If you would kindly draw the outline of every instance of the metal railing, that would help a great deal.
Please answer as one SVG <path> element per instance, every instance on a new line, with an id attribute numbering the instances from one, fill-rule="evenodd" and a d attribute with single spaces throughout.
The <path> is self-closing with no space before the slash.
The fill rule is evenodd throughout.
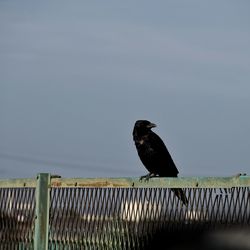
<path id="1" fill-rule="evenodd" d="M 138 178 L 76 178 L 72 179 L 56 178 L 48 174 L 39 174 L 36 179 L 20 179 L 0 180 L 0 249 L 112 249 L 146 249 L 163 231 L 168 233 L 175 232 L 193 232 L 238 226 L 250 228 L 250 176 L 219 177 L 155 178 L 145 182 L 140 182 Z M 187 207 L 174 195 L 173 188 L 182 188 L 188 200 Z"/>

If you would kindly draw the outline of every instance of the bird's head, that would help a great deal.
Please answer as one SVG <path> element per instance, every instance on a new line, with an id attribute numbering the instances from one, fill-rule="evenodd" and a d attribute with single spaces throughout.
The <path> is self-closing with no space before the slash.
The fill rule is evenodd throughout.
<path id="1" fill-rule="evenodd" d="M 148 133 L 152 128 L 156 127 L 156 125 L 147 120 L 138 120 L 135 122 L 133 134 L 137 133 L 135 134 L 139 135 L 137 134 L 143 135 Z"/>

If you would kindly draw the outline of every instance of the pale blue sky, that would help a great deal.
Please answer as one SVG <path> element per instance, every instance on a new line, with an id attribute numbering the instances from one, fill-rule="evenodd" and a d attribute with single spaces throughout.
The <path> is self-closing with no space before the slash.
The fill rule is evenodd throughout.
<path id="1" fill-rule="evenodd" d="M 250 119 L 249 115 L 250 97 L 250 1 L 74 1 L 10 1 L 0 0 L 0 174 L 1 178 L 31 177 L 40 172 L 49 172 L 59 174 L 65 177 L 128 176 L 139 176 L 146 172 L 138 158 L 132 139 L 132 131 L 134 123 L 137 119 L 148 119 L 158 125 L 154 130 L 165 142 L 179 170 L 181 176 L 202 176 L 231 175 L 240 172 L 250 173 Z"/>

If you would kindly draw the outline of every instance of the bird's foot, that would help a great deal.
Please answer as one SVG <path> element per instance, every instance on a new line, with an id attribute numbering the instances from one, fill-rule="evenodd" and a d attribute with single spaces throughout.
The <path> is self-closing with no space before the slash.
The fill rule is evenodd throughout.
<path id="1" fill-rule="evenodd" d="M 149 178 L 150 174 L 149 172 L 149 174 L 141 176 L 139 179 L 140 182 L 144 181 L 142 180 L 149 181 L 150 177 Z"/>
<path id="2" fill-rule="evenodd" d="M 145 180 L 146 182 L 149 181 L 150 178 L 157 177 L 157 175 L 153 173 L 149 173 L 149 174 L 142 176 L 141 176 L 139 180 L 141 181 Z"/>

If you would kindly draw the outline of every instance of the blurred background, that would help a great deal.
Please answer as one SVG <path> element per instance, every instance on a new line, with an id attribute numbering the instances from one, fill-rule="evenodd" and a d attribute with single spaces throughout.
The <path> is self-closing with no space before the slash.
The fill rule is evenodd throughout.
<path id="1" fill-rule="evenodd" d="M 132 138 L 132 130 L 136 119 L 147 119 L 159 125 L 154 130 L 165 142 L 180 172 L 179 176 L 226 176 L 241 173 L 250 173 L 250 118 L 249 114 L 250 100 L 250 28 L 249 1 L 156 1 L 34 1 L 0 0 L 0 178 L 34 177 L 38 172 L 48 172 L 66 177 L 96 177 L 139 176 L 146 173 L 137 155 Z"/>

